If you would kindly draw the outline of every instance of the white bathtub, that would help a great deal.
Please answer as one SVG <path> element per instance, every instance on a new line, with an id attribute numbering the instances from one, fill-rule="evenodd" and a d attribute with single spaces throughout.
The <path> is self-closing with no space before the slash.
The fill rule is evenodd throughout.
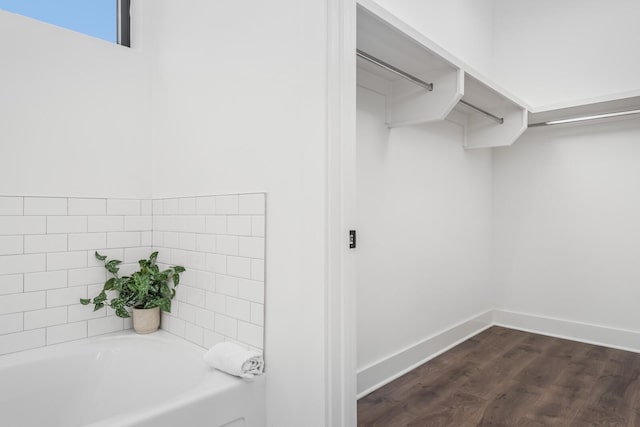
<path id="1" fill-rule="evenodd" d="M 144 336 L 127 331 L 120 333 L 26 351 L 0 357 L 0 425 L 9 427 L 56 426 L 66 427 L 81 426 L 191 427 L 206 426 L 252 427 L 264 425 L 264 376 L 248 382 L 208 368 L 201 359 L 204 350 L 163 331 Z"/>

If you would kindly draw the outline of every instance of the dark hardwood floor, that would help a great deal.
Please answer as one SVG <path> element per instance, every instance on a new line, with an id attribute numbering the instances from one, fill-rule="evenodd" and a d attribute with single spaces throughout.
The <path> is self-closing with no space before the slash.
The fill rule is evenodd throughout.
<path id="1" fill-rule="evenodd" d="M 456 427 L 479 426 L 532 427 L 549 426 L 576 427 L 599 426 L 640 426 L 640 354 L 533 334 L 499 327 L 492 327 L 359 400 L 358 405 L 358 426 L 451 426 Z"/>

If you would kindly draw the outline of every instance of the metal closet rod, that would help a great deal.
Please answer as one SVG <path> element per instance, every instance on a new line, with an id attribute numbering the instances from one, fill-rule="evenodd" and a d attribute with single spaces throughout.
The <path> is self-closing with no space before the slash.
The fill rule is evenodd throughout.
<path id="1" fill-rule="evenodd" d="M 468 102 L 461 99 L 459 102 L 464 105 L 485 116 L 495 121 L 500 124 L 504 124 L 504 118 L 494 115 Z"/>
<path id="2" fill-rule="evenodd" d="M 367 53 L 360 50 L 361 49 L 356 49 L 357 56 L 362 58 L 403 78 L 415 84 L 424 88 L 429 91 L 433 91 L 433 83 L 429 83 L 424 81 L 405 72 Z"/>
<path id="3" fill-rule="evenodd" d="M 581 122 L 602 119 L 625 116 L 631 115 L 640 114 L 640 109 L 635 109 L 633 110 L 629 110 L 616 112 L 597 114 L 593 115 L 576 117 L 567 119 L 562 119 L 530 124 L 529 127 L 549 126 Z"/>
<path id="4" fill-rule="evenodd" d="M 401 70 L 396 67 L 381 60 L 359 49 L 356 49 L 356 55 L 361 58 L 366 60 L 401 77 L 415 84 L 424 88 L 429 91 L 433 91 L 433 83 L 429 83 Z M 504 119 L 495 115 L 464 100 L 459 100 L 460 103 L 487 117 L 495 121 L 500 124 L 504 124 Z"/>

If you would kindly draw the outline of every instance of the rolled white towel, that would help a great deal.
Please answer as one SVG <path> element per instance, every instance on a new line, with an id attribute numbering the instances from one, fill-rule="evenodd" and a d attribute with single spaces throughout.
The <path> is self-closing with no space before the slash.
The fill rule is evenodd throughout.
<path id="1" fill-rule="evenodd" d="M 215 345 L 203 355 L 204 360 L 209 366 L 233 375 L 244 378 L 252 378 L 263 373 L 264 363 L 262 355 L 256 352 L 247 350 L 234 343 L 227 342 L 223 342 Z"/>

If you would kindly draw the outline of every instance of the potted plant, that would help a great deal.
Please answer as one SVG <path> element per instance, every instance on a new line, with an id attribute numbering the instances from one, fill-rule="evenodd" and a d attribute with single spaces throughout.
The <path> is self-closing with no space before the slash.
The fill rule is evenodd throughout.
<path id="1" fill-rule="evenodd" d="M 133 314 L 133 326 L 136 333 L 145 334 L 157 331 L 160 323 L 160 311 L 171 312 L 171 301 L 175 295 L 175 286 L 179 285 L 180 273 L 185 271 L 184 267 L 174 266 L 162 271 L 158 267 L 156 263 L 158 252 L 153 252 L 148 259 L 139 260 L 140 269 L 129 276 L 119 277 L 118 272 L 122 261 L 113 259 L 106 262 L 107 257 L 95 252 L 96 259 L 104 262 L 106 270 L 114 276 L 106 281 L 102 290 L 93 300 L 87 299 L 80 299 L 81 304 L 86 305 L 93 302 L 95 311 L 107 306 L 115 310 L 116 315 L 122 318 L 130 317 L 126 307 L 131 307 Z M 111 300 L 107 302 L 107 293 L 113 291 L 117 293 Z"/>

